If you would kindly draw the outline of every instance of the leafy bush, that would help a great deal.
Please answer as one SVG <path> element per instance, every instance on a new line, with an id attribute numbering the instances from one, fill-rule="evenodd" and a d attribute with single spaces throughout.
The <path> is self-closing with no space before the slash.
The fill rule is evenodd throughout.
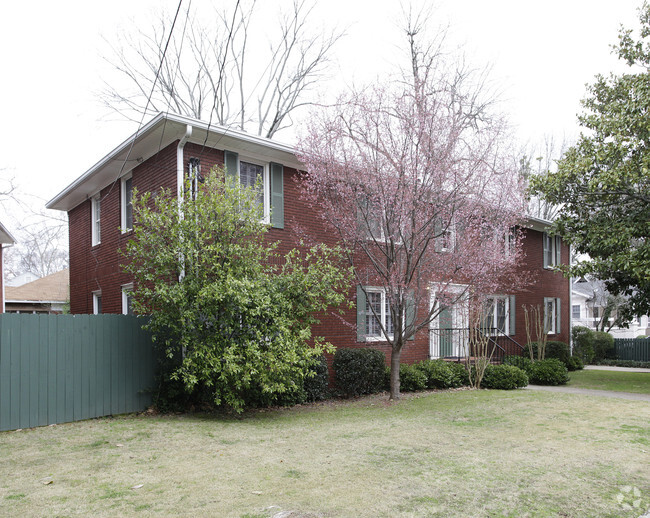
<path id="1" fill-rule="evenodd" d="M 559 360 L 554 358 L 553 358 L 533 362 L 528 373 L 529 377 L 529 382 L 533 384 L 546 385 L 561 385 L 566 384 L 569 380 L 568 371 L 564 363 Z"/>
<path id="2" fill-rule="evenodd" d="M 528 377 L 526 373 L 517 366 L 505 365 L 487 365 L 481 384 L 483 388 L 492 389 L 511 390 L 524 387 L 528 385 Z"/>
<path id="3" fill-rule="evenodd" d="M 432 389 L 439 389 L 454 388 L 462 385 L 462 380 L 459 378 L 457 370 L 452 366 L 451 362 L 447 362 L 443 360 L 424 360 L 415 366 L 424 373 L 426 377 L 426 387 Z"/>
<path id="4" fill-rule="evenodd" d="M 503 361 L 503 364 L 517 367 L 524 371 L 524 372 L 529 373 L 533 362 L 531 361 L 529 357 L 521 356 L 506 356 Z"/>
<path id="5" fill-rule="evenodd" d="M 400 367 L 400 390 L 406 392 L 412 392 L 427 389 L 427 377 L 425 373 L 415 365 L 410 365 L 402 364 Z"/>
<path id="6" fill-rule="evenodd" d="M 594 343 L 593 345 L 594 338 L 592 329 L 582 326 L 574 326 L 572 329 L 573 353 L 574 356 L 578 356 L 585 364 L 591 364 L 594 360 Z"/>
<path id="7" fill-rule="evenodd" d="M 614 343 L 614 339 L 612 335 L 605 332 L 593 332 L 594 360 L 611 359 L 615 359 Z"/>
<path id="8" fill-rule="evenodd" d="M 584 369 L 584 364 L 580 357 L 576 356 L 571 356 L 565 364 L 568 370 L 569 371 L 573 371 L 580 370 Z"/>
<path id="9" fill-rule="evenodd" d="M 545 354 L 545 358 L 557 358 L 565 364 L 570 356 L 570 349 L 567 343 L 559 341 L 549 341 L 546 343 Z M 533 357 L 537 360 L 538 350 L 538 346 L 537 342 L 531 342 L 525 346 L 525 350 L 524 354 L 529 358 L 531 357 L 529 351 L 532 346 L 533 352 Z"/>
<path id="10" fill-rule="evenodd" d="M 383 389 L 385 372 L 385 358 L 384 353 L 376 349 L 356 348 L 338 348 L 334 356 L 333 365 L 337 390 L 342 396 L 349 397 L 378 392 Z"/>
<path id="11" fill-rule="evenodd" d="M 449 366 L 454 374 L 454 384 L 449 388 L 455 388 L 469 385 L 469 374 L 466 368 L 462 363 L 454 362 L 447 362 Z"/>
<path id="12" fill-rule="evenodd" d="M 318 401 L 327 399 L 330 395 L 329 390 L 329 373 L 327 361 L 325 357 L 321 356 L 309 370 L 314 373 L 311 377 L 306 377 L 304 381 L 304 392 L 305 390 L 306 401 Z"/>

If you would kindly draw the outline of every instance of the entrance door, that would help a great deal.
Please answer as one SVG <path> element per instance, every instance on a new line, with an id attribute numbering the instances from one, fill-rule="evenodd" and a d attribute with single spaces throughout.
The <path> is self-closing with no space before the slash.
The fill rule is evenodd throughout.
<path id="1" fill-rule="evenodd" d="M 458 295 L 457 299 L 441 309 L 438 315 L 432 322 L 430 328 L 430 358 L 460 357 L 466 355 L 466 347 L 469 333 L 468 324 L 468 317 L 469 303 L 466 294 L 467 286 L 456 285 L 447 290 L 452 293 L 452 299 L 454 292 Z M 432 304 L 439 304 L 435 291 L 432 295 Z"/>

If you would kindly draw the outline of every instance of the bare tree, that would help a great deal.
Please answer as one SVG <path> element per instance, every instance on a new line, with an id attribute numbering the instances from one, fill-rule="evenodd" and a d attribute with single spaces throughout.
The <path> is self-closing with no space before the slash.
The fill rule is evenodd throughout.
<path id="1" fill-rule="evenodd" d="M 564 138 L 558 146 L 553 136 L 545 136 L 543 144 L 524 152 L 520 160 L 520 169 L 523 178 L 527 181 L 534 176 L 539 176 L 548 172 L 555 170 L 557 161 L 563 156 L 564 152 L 568 149 L 569 145 Z M 536 196 L 530 196 L 528 202 L 528 211 L 530 215 L 539 218 L 549 221 L 553 221 L 557 215 L 559 207 L 548 202 Z"/>
<path id="2" fill-rule="evenodd" d="M 233 8 L 214 12 L 214 17 L 204 18 L 188 10 L 169 39 L 170 19 L 165 15 L 148 31 L 136 31 L 133 36 L 125 33 L 121 39 L 126 43 L 119 47 L 113 47 L 114 56 L 108 60 L 118 73 L 119 81 L 108 83 L 101 97 L 107 107 L 132 120 L 148 111 L 172 111 L 179 114 L 251 131 L 271 139 L 278 131 L 291 126 L 293 112 L 307 103 L 306 95 L 326 71 L 331 50 L 342 34 L 338 32 L 311 34 L 307 23 L 315 4 L 306 0 L 294 0 L 291 11 L 282 15 L 276 24 L 263 24 L 276 27 L 266 50 L 261 49 L 259 43 L 263 36 L 254 23 L 254 15 L 258 9 L 256 0 L 237 0 Z M 119 86 L 125 78 L 130 86 L 127 90 Z"/>

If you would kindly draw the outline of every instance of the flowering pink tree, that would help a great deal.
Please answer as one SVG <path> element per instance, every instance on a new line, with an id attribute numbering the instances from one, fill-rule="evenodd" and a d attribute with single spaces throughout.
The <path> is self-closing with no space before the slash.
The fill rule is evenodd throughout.
<path id="1" fill-rule="evenodd" d="M 510 152 L 504 120 L 490 111 L 490 103 L 481 102 L 481 87 L 472 87 L 472 75 L 459 69 L 449 70 L 417 46 L 414 31 L 409 31 L 412 68 L 408 78 L 344 97 L 337 104 L 315 113 L 299 146 L 301 159 L 306 166 L 303 185 L 304 193 L 347 250 L 363 298 L 379 291 L 386 306 L 367 304 L 391 350 L 391 399 L 399 398 L 399 369 L 402 347 L 420 330 L 428 327 L 441 310 L 460 299 L 514 288 L 518 278 L 514 272 L 521 254 L 519 235 L 512 231 L 523 216 L 524 196 L 515 158 Z"/>

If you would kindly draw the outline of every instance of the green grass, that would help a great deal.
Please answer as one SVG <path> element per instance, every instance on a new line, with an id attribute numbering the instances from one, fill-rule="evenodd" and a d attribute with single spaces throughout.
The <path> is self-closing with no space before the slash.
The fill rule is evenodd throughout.
<path id="1" fill-rule="evenodd" d="M 649 403 L 569 394 L 526 391 L 475 391 L 465 390 L 416 395 L 390 405 L 385 396 L 250 413 L 240 418 L 193 415 L 116 417 L 0 434 L 0 516 L 210 516 L 267 518 L 282 511 L 294 511 L 293 517 L 639 517 L 650 505 L 650 407 Z M 638 501 L 645 509 L 623 507 L 628 504 Z"/>
<path id="2" fill-rule="evenodd" d="M 650 394 L 650 373 L 646 372 L 630 372 L 599 370 L 591 370 L 585 370 L 570 372 L 570 381 L 567 386 L 579 388 L 604 390 L 628 392 L 646 394 Z"/>

